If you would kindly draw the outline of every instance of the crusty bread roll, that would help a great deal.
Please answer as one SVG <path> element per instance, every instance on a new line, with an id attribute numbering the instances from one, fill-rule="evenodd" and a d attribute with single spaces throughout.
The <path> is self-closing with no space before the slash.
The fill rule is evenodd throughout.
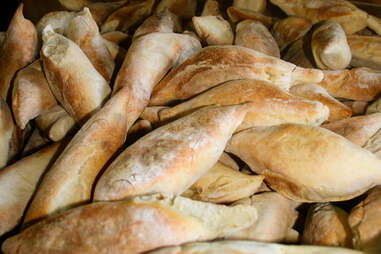
<path id="1" fill-rule="evenodd" d="M 33 154 L 28 156 L 5 168 L 0 171 L 0 186 L 1 190 L 0 201 L 0 236 L 9 231 L 19 224 L 25 209 L 37 186 L 42 175 L 46 170 L 50 164 L 55 158 L 60 144 L 56 143 Z"/>
<path id="2" fill-rule="evenodd" d="M 171 67 L 181 63 L 191 56 L 201 48 L 200 42 L 192 37 L 187 35 L 171 33 L 151 33 L 140 37 L 133 41 L 124 60 L 123 64 L 118 73 L 114 86 L 113 91 L 118 91 L 121 87 L 126 87 L 130 90 L 128 116 L 128 126 L 131 126 L 144 110 L 144 108 L 148 105 L 153 87 L 162 79 Z"/>
<path id="3" fill-rule="evenodd" d="M 87 0 L 58 0 L 59 3 L 64 7 L 69 10 L 74 11 L 79 11 L 83 9 L 84 7 L 88 7 L 94 19 L 98 25 L 102 24 L 106 18 L 110 16 L 113 12 L 123 6 L 127 1 L 127 0 L 114 1 L 110 2 L 95 2 Z"/>
<path id="4" fill-rule="evenodd" d="M 222 16 L 222 14 L 219 7 L 219 2 L 216 0 L 206 0 L 202 11 L 201 16 Z"/>
<path id="5" fill-rule="evenodd" d="M 280 51 L 277 43 L 274 38 L 266 27 L 260 22 L 255 21 L 251 20 L 244 20 L 237 24 L 236 29 L 235 45 L 237 45 L 245 47 L 250 48 L 263 53 L 267 55 L 280 58 Z"/>
<path id="6" fill-rule="evenodd" d="M 151 15 L 153 6 L 156 0 L 145 0 L 143 1 L 130 1 L 120 8 L 116 9 L 113 13 L 108 16 L 106 20 L 102 24 L 101 29 L 101 33 L 103 33 L 117 30 L 124 32 L 129 32 L 129 29 L 143 21 L 146 18 Z"/>
<path id="7" fill-rule="evenodd" d="M 198 36 L 209 45 L 232 45 L 234 38 L 234 34 L 229 22 L 220 16 L 199 16 L 201 17 L 193 16 L 192 21 L 193 25 Z"/>
<path id="8" fill-rule="evenodd" d="M 72 41 L 59 34 L 55 33 L 49 25 L 43 32 L 43 38 L 44 42 L 41 51 L 41 57 L 46 77 L 50 88 L 56 98 L 70 115 L 77 121 L 83 121 L 90 117 L 92 113 L 101 107 L 111 90 L 106 80 L 99 74 L 90 61 L 80 48 Z"/>
<path id="9" fill-rule="evenodd" d="M 358 116 L 346 119 L 338 120 L 340 121 L 335 121 L 322 125 L 322 127 L 341 135 L 346 138 L 353 143 L 359 146 L 363 146 L 381 127 L 381 113 L 376 113 L 362 116 Z"/>
<path id="10" fill-rule="evenodd" d="M 333 20 L 337 22 L 341 25 L 344 30 L 346 34 L 352 34 L 356 32 L 361 30 L 367 26 L 367 21 L 368 17 L 367 13 L 359 9 L 354 5 L 348 1 L 344 0 L 269 0 L 274 4 L 278 6 L 285 12 L 289 15 L 294 15 L 308 18 L 314 23 L 325 20 Z"/>
<path id="11" fill-rule="evenodd" d="M 51 92 L 47 81 L 42 70 L 40 58 L 17 73 L 13 82 L 12 101 L 12 110 L 16 124 L 23 130 L 29 121 L 46 112 L 52 108 L 57 104 L 56 100 Z"/>
<path id="12" fill-rule="evenodd" d="M 377 186 L 368 192 L 366 198 L 358 204 L 351 210 L 348 221 L 350 226 L 353 233 L 353 244 L 356 249 L 360 249 L 365 251 L 368 253 L 379 253 L 381 250 L 380 240 L 381 232 L 381 222 L 380 218 L 381 206 L 381 187 Z"/>
<path id="13" fill-rule="evenodd" d="M 212 242 L 202 242 L 190 243 L 180 246 L 164 248 L 147 253 L 148 254 L 232 254 L 230 253 L 239 254 L 364 254 L 363 252 L 344 248 L 301 245 L 303 246 L 291 245 L 285 245 L 252 241 L 216 241 Z"/>
<path id="14" fill-rule="evenodd" d="M 94 181 L 99 173 L 111 157 L 123 144 L 125 140 L 128 128 L 127 123 L 127 116 L 129 91 L 126 89 L 122 89 L 112 97 L 101 110 L 96 113 L 83 125 L 63 151 L 49 170 L 44 176 L 28 209 L 24 220 L 24 224 L 40 219 L 55 212 L 72 207 L 90 200 Z"/>
<path id="15" fill-rule="evenodd" d="M 137 37 L 145 35 L 150 33 L 161 32 L 182 32 L 182 28 L 180 19 L 175 15 L 166 9 L 164 11 L 160 13 L 156 13 L 146 19 L 135 31 L 132 39 L 136 39 Z"/>
<path id="16" fill-rule="evenodd" d="M 381 160 L 368 151 L 353 144 L 346 139 L 324 128 L 293 124 L 284 124 L 276 126 L 251 128 L 235 134 L 227 145 L 226 151 L 231 152 L 247 163 L 253 171 L 265 176 L 265 181 L 270 184 L 271 188 L 291 199 L 303 202 L 319 202 L 347 200 L 360 195 L 381 182 Z"/>
<path id="17" fill-rule="evenodd" d="M 264 12 L 266 8 L 266 0 L 258 0 L 254 1 L 250 0 L 234 0 L 232 6 L 242 9 L 245 9 L 258 12 Z"/>
<path id="18" fill-rule="evenodd" d="M 2 247 L 3 254 L 41 254 L 56 253 L 67 254 L 77 252 L 85 254 L 97 253 L 102 254 L 111 253 L 140 253 L 160 247 L 181 244 L 187 242 L 201 240 L 212 240 L 249 226 L 256 220 L 256 211 L 254 207 L 242 205 L 231 207 L 196 201 L 180 197 L 168 197 L 160 195 L 141 196 L 130 200 L 111 202 L 100 202 L 82 206 L 64 212 L 59 215 L 49 218 L 29 227 L 19 234 L 6 240 Z"/>
<path id="19" fill-rule="evenodd" d="M 267 82 L 258 80 L 234 80 L 226 82 L 211 89 L 189 100 L 170 108 L 159 110 L 159 116 L 161 121 L 176 118 L 186 114 L 206 105 L 225 105 L 238 104 L 246 102 L 252 102 L 244 120 L 238 128 L 240 130 L 256 126 L 267 126 L 285 123 L 298 123 L 318 125 L 326 121 L 329 115 L 329 108 L 318 102 L 307 100 L 294 96 Z"/>
<path id="20" fill-rule="evenodd" d="M 217 162 L 206 174 L 201 177 L 187 190 L 181 195 L 196 200 L 214 203 L 230 203 L 240 199 L 247 198 L 254 194 L 260 187 L 264 177 L 256 175 L 247 175 L 233 169 L 219 162 Z"/>
<path id="21" fill-rule="evenodd" d="M 173 13 L 181 18 L 185 19 L 189 19 L 195 16 L 196 11 L 197 7 L 197 1 L 191 0 L 161 0 L 157 6 L 155 12 L 161 12 L 167 9 Z"/>
<path id="22" fill-rule="evenodd" d="M 15 135 L 16 129 L 13 121 L 11 112 L 8 106 L 5 101 L 1 98 L 0 99 L 0 169 L 7 165 L 7 163 L 11 156 L 13 156 L 12 151 L 12 143 L 14 142 L 14 138 L 18 138 Z"/>
<path id="23" fill-rule="evenodd" d="M 304 39 L 299 39 L 291 44 L 287 51 L 283 56 L 282 59 L 289 62 L 294 64 L 297 66 L 305 68 L 315 68 L 314 60 L 313 59 L 312 52 L 310 52 L 310 48 L 306 46 L 306 43 Z"/>
<path id="24" fill-rule="evenodd" d="M 288 199 L 275 192 L 265 192 L 265 193 L 254 195 L 251 197 L 233 203 L 233 206 L 240 204 L 253 206 L 257 211 L 258 219 L 250 227 L 233 233 L 225 238 L 227 239 L 248 240 L 254 240 L 264 242 L 284 242 L 288 233 L 292 228 L 298 216 L 298 212 L 296 210 L 298 203 Z"/>
<path id="25" fill-rule="evenodd" d="M 328 20 L 323 22 L 313 31 L 311 41 L 311 47 L 315 62 L 319 68 L 323 69 L 338 70 L 344 69 L 350 64 L 352 55 L 351 56 L 351 51 L 347 41 L 345 33 L 340 24 L 332 20 Z"/>
<path id="26" fill-rule="evenodd" d="M 236 79 L 257 79 L 267 81 L 276 85 L 283 89 L 287 90 L 290 86 L 302 83 L 310 83 L 319 82 L 323 77 L 322 71 L 315 69 L 304 69 L 274 57 L 269 56 L 251 49 L 239 46 L 212 46 L 206 47 L 201 50 L 182 64 L 172 69 L 154 89 L 150 101 L 150 105 L 162 105 L 180 99 L 186 99 L 223 82 Z"/>
<path id="27" fill-rule="evenodd" d="M 130 146 L 119 155 L 103 173 L 96 185 L 94 195 L 94 200 L 116 200 L 131 196 L 157 192 L 172 194 L 181 194 L 216 163 L 222 153 L 229 138 L 244 118 L 247 110 L 247 104 L 204 108 L 189 115 L 154 130 Z"/>
<path id="28" fill-rule="evenodd" d="M 34 24 L 30 21 L 24 18 L 23 13 L 23 4 L 21 3 L 14 14 L 10 23 L 0 50 L 0 95 L 6 101 L 8 96 L 8 91 L 15 73 L 20 69 L 29 64 L 35 59 L 37 52 L 37 32 Z"/>
<path id="29" fill-rule="evenodd" d="M 312 245 L 317 245 L 334 246 L 352 248 L 352 235 L 351 230 L 348 223 L 348 216 L 347 212 L 340 208 L 336 206 L 329 203 L 319 203 L 313 205 L 309 208 L 302 237 L 302 243 Z"/>
<path id="30" fill-rule="evenodd" d="M 329 108 L 329 114 L 328 121 L 333 121 L 340 120 L 346 118 L 351 117 L 352 111 L 349 107 L 345 105 L 328 94 L 328 92 L 322 87 L 315 84 L 303 84 L 291 87 L 289 92 L 294 95 L 310 100 L 315 100 L 320 102 L 325 105 Z"/>
<path id="31" fill-rule="evenodd" d="M 275 21 L 274 18 L 265 15 L 259 12 L 254 11 L 246 9 L 243 9 L 232 6 L 231 6 L 227 8 L 227 14 L 232 22 L 236 23 L 243 20 L 248 19 L 256 21 L 263 23 L 269 30 Z"/>
<path id="32" fill-rule="evenodd" d="M 353 35 L 349 35 L 347 39 L 352 55 L 351 66 L 358 67 L 367 67 L 379 70 L 381 70 L 381 38 L 378 36 L 369 36 Z"/>
<path id="33" fill-rule="evenodd" d="M 272 33 L 275 39 L 278 44 L 281 51 L 282 51 L 292 43 L 302 38 L 312 27 L 312 23 L 309 19 L 301 17 L 295 16 L 291 16 L 275 22 L 272 28 Z"/>
<path id="34" fill-rule="evenodd" d="M 103 37 L 100 35 L 98 27 L 91 14 L 88 8 L 85 7 L 81 12 L 77 13 L 75 17 L 71 20 L 67 30 L 67 37 L 78 45 L 82 50 L 88 58 L 94 67 L 105 79 L 109 84 L 114 70 L 115 64 L 113 59 L 107 47 L 104 42 Z"/>
<path id="35" fill-rule="evenodd" d="M 381 91 L 381 71 L 374 70 L 364 67 L 354 68 L 350 70 L 324 71 L 324 78 L 320 83 L 316 83 L 326 89 L 329 94 L 335 97 L 355 100 L 368 101 L 372 101 L 378 96 Z"/>

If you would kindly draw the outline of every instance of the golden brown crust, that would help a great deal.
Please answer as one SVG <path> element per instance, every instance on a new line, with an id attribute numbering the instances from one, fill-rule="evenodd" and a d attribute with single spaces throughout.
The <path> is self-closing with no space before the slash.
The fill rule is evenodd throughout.
<path id="1" fill-rule="evenodd" d="M 282 59 L 289 62 L 294 64 L 297 66 L 305 68 L 315 68 L 316 66 L 314 62 L 314 61 L 310 47 L 307 42 L 306 38 L 302 38 L 292 43 L 285 54 L 283 55 Z"/>
<path id="2" fill-rule="evenodd" d="M 306 220 L 302 238 L 302 243 L 312 245 L 318 245 L 333 246 L 351 248 L 352 246 L 352 235 L 351 230 L 348 223 L 348 216 L 347 212 L 336 206 L 332 205 L 329 203 L 321 203 L 319 204 L 314 204 L 309 208 Z"/>
<path id="3" fill-rule="evenodd" d="M 328 121 L 334 121 L 343 119 L 351 117 L 352 113 L 351 107 L 350 108 L 334 98 L 334 97 L 330 96 L 324 88 L 315 84 L 304 84 L 291 87 L 289 92 L 294 95 L 310 100 L 315 100 L 320 102 L 325 105 L 329 108 L 329 114 Z"/>
<path id="4" fill-rule="evenodd" d="M 201 17 L 194 16 L 192 19 L 192 23 L 198 36 L 209 45 L 232 45 L 234 38 L 234 34 L 229 22 L 220 16 L 199 16 Z"/>
<path id="5" fill-rule="evenodd" d="M 350 70 L 324 71 L 324 78 L 318 85 L 322 86 L 331 96 L 338 98 L 352 99 L 353 100 L 370 101 L 374 100 L 379 94 L 381 91 L 381 72 L 363 67 L 358 68 L 354 68 Z"/>
<path id="6" fill-rule="evenodd" d="M 0 99 L 0 169 L 4 167 L 7 163 L 11 156 L 13 156 L 12 152 L 12 146 L 15 138 L 17 138 L 16 133 L 15 135 L 16 130 L 12 117 L 11 111 L 5 101 L 1 98 Z"/>
<path id="7" fill-rule="evenodd" d="M 189 19 L 195 16 L 197 5 L 197 1 L 191 0 L 161 0 L 156 9 L 155 12 L 161 12 L 167 9 L 173 13 L 181 18 L 185 19 Z"/>
<path id="8" fill-rule="evenodd" d="M 358 67 L 367 67 L 379 70 L 381 70 L 381 38 L 377 36 L 367 36 L 355 35 L 351 35 L 347 37 L 347 38 L 352 54 L 351 66 Z"/>
<path id="9" fill-rule="evenodd" d="M 127 121 L 127 117 L 128 93 L 127 89 L 122 89 L 111 98 L 105 106 L 88 120 L 76 134 L 55 162 L 50 170 L 44 177 L 30 205 L 25 217 L 24 223 L 28 223 L 36 219 L 40 219 L 57 211 L 71 207 L 90 200 L 92 187 L 96 177 L 101 170 L 114 153 L 121 147 L 125 140 L 128 128 Z"/>
<path id="10" fill-rule="evenodd" d="M 154 89 L 150 101 L 150 105 L 163 105 L 181 99 L 186 99 L 219 84 L 230 80 L 241 79 L 256 79 L 270 82 L 278 86 L 283 89 L 288 90 L 290 86 L 302 83 L 320 82 L 323 76 L 321 71 L 316 69 L 304 69 L 274 57 L 268 56 L 254 50 L 239 46 L 210 46 L 202 49 L 195 55 L 177 67 L 173 68 Z"/>
<path id="11" fill-rule="evenodd" d="M 262 13 L 265 11 L 266 7 L 266 0 L 259 0 L 255 1 L 247 0 L 234 0 L 232 6 L 242 9 L 244 9 Z"/>
<path id="12" fill-rule="evenodd" d="M 248 19 L 251 20 L 257 21 L 263 23 L 267 28 L 271 28 L 271 27 L 275 21 L 274 18 L 270 17 L 258 12 L 252 11 L 231 6 L 232 7 L 227 8 L 227 13 L 230 19 L 233 23 L 236 23 L 242 20 Z"/>
<path id="13" fill-rule="evenodd" d="M 46 112 L 52 108 L 57 104 L 56 100 L 50 90 L 49 86 L 42 70 L 40 58 L 17 73 L 13 83 L 14 84 L 12 94 L 12 110 L 16 124 L 22 129 L 24 129 L 27 123 L 31 120 Z"/>
<path id="14" fill-rule="evenodd" d="M 8 95 L 8 91 L 11 85 L 11 81 L 16 71 L 31 63 L 35 59 L 37 52 L 37 32 L 34 24 L 30 21 L 24 18 L 23 13 L 23 4 L 21 3 L 17 9 L 10 23 L 3 43 L 0 52 L 0 94 L 5 101 Z"/>

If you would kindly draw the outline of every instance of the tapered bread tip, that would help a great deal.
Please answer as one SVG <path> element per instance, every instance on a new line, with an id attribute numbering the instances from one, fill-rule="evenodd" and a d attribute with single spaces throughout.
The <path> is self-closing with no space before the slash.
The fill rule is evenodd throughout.
<path id="1" fill-rule="evenodd" d="M 203 108 L 189 115 L 154 130 L 123 151 L 106 170 L 96 184 L 94 195 L 94 200 L 114 200 L 121 199 L 131 196 L 158 192 L 178 195 L 182 193 L 217 162 L 225 147 L 226 143 L 245 116 L 248 105 L 218 106 L 212 106 Z"/>

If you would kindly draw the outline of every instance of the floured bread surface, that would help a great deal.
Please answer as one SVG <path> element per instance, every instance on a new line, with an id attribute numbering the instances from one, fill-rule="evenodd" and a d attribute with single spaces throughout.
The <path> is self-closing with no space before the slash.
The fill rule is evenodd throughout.
<path id="1" fill-rule="evenodd" d="M 193 184 L 198 178 L 204 174 L 215 164 L 222 153 L 228 140 L 237 127 L 242 122 L 247 110 L 247 105 L 234 105 L 232 106 L 210 107 L 203 108 L 189 115 L 156 129 L 140 139 L 120 154 L 106 170 L 97 183 L 94 195 L 94 200 L 109 200 L 122 199 L 129 196 L 158 192 L 173 194 L 180 194 Z"/>
<path id="2" fill-rule="evenodd" d="M 247 227 L 256 220 L 256 212 L 255 208 L 243 205 L 234 207 L 229 207 L 196 201 L 180 197 L 167 197 L 160 195 L 138 197 L 131 200 L 112 202 L 100 202 L 78 207 L 42 221 L 26 229 L 19 234 L 9 239 L 3 244 L 2 249 L 5 254 L 19 254 L 70 253 L 76 252 L 81 253 L 140 253 L 160 247 L 180 244 L 192 241 L 212 240 L 243 228 Z"/>
<path id="3" fill-rule="evenodd" d="M 346 139 L 332 132 L 322 128 L 304 125 L 290 124 L 284 124 L 271 127 L 254 128 L 242 131 L 234 135 L 227 145 L 226 151 L 233 153 L 248 164 L 252 170 L 265 176 L 265 181 L 278 192 L 291 199 L 303 202 L 315 202 L 347 200 L 360 195 L 381 182 L 381 160 L 368 151 L 353 144 Z"/>
<path id="4" fill-rule="evenodd" d="M 44 43 L 41 52 L 41 56 L 45 73 L 51 90 L 56 98 L 70 115 L 78 121 L 88 118 L 95 111 L 101 107 L 103 103 L 110 93 L 111 89 L 105 79 L 98 73 L 84 53 L 75 43 L 61 35 L 54 32 L 49 25 L 44 31 L 43 37 Z"/>
<path id="5" fill-rule="evenodd" d="M 209 45 L 229 45 L 233 44 L 234 34 L 229 22 L 224 19 L 220 16 L 206 16 L 196 17 L 196 16 L 192 18 L 192 22 L 196 32 L 197 32 L 197 35 Z"/>
<path id="6" fill-rule="evenodd" d="M 153 91 L 151 98 L 150 105 L 161 105 L 181 99 L 186 99 L 219 84 L 230 80 L 241 79 L 257 79 L 267 81 L 276 85 L 283 89 L 287 90 L 290 86 L 302 83 L 307 83 L 320 82 L 323 77 L 322 71 L 315 69 L 304 69 L 274 57 L 272 57 L 251 49 L 239 46 L 210 46 L 202 49 L 195 55 L 177 67 L 171 70 L 167 76 L 157 85 Z"/>

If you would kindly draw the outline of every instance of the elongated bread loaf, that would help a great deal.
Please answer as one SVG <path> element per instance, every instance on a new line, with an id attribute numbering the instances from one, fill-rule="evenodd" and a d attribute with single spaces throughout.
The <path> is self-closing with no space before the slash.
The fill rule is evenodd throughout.
<path id="1" fill-rule="evenodd" d="M 212 240 L 244 228 L 252 224 L 257 219 L 255 207 L 241 205 L 231 207 L 196 201 L 180 197 L 168 197 L 160 195 L 145 196 L 123 201 L 94 203 L 69 210 L 59 215 L 49 218 L 29 227 L 19 234 L 5 241 L 2 247 L 3 254 L 42 254 L 55 253 L 68 254 L 73 252 L 87 254 L 125 253 L 129 254 L 140 253 L 160 247 L 180 244 L 191 241 Z"/>
<path id="2" fill-rule="evenodd" d="M 192 23 L 198 36 L 209 45 L 232 45 L 234 38 L 234 34 L 229 22 L 220 16 L 204 16 L 198 17 L 196 16 L 192 18 Z"/>
<path id="3" fill-rule="evenodd" d="M 19 224 L 25 209 L 36 188 L 39 181 L 42 175 L 47 169 L 50 164 L 55 158 L 60 144 L 58 143 L 50 146 L 28 156 L 5 168 L 0 171 L 0 236 L 9 231 Z"/>
<path id="4" fill-rule="evenodd" d="M 13 121 L 11 112 L 6 102 L 1 98 L 0 99 L 0 169 L 7 165 L 7 163 L 9 159 L 13 154 L 12 153 L 12 142 L 14 141 L 16 129 L 15 125 Z"/>
<path id="5" fill-rule="evenodd" d="M 252 102 L 244 120 L 238 129 L 244 129 L 256 126 L 264 126 L 275 125 L 285 123 L 297 123 L 319 125 L 327 119 L 329 115 L 329 109 L 325 106 L 318 102 L 307 100 L 294 96 L 271 84 L 260 80 L 251 80 L 234 80 L 226 82 L 211 89 L 189 100 L 170 108 L 159 110 L 159 116 L 161 121 L 180 117 L 206 105 L 225 105 L 238 104 L 246 102 Z"/>
<path id="6" fill-rule="evenodd" d="M 106 170 L 100 178 L 95 187 L 94 200 L 114 200 L 121 199 L 131 196 L 159 192 L 170 194 L 181 194 L 216 163 L 222 153 L 229 138 L 244 118 L 247 110 L 247 105 L 234 105 L 230 106 L 208 107 L 199 110 L 189 115 L 154 130 L 123 151 Z"/>
<path id="7" fill-rule="evenodd" d="M 24 224 L 44 217 L 60 210 L 69 208 L 76 205 L 90 201 L 93 184 L 98 174 L 114 153 L 121 147 L 125 140 L 128 128 L 127 123 L 127 109 L 129 93 L 126 89 L 122 89 L 110 99 L 106 105 L 84 124 L 67 146 L 53 165 L 45 175 L 26 213 Z"/>
<path id="8" fill-rule="evenodd" d="M 309 83 L 320 82 L 323 77 L 322 71 L 315 69 L 304 69 L 274 57 L 269 56 L 251 49 L 239 46 L 210 46 L 202 49 L 195 55 L 182 64 L 171 70 L 169 74 L 155 87 L 151 97 L 150 105 L 161 105 L 181 99 L 186 99 L 197 94 L 226 81 L 238 79 L 255 79 L 267 81 L 276 85 L 283 89 L 287 90 L 293 85 L 304 83 Z"/>
<path id="9" fill-rule="evenodd" d="M 381 38 L 378 36 L 367 36 L 355 35 L 351 35 L 347 37 L 350 48 L 352 55 L 351 66 L 358 67 L 367 67 L 379 70 L 381 70 Z"/>
<path id="10" fill-rule="evenodd" d="M 347 200 L 360 195 L 374 186 L 380 184 L 381 178 L 381 160 L 370 152 L 355 145 L 346 139 L 324 128 L 293 124 L 284 124 L 279 126 L 253 128 L 236 133 L 228 143 L 226 150 L 233 153 L 248 164 L 252 170 L 265 176 L 265 180 L 276 191 L 293 200 L 304 202 L 318 202 Z"/>

